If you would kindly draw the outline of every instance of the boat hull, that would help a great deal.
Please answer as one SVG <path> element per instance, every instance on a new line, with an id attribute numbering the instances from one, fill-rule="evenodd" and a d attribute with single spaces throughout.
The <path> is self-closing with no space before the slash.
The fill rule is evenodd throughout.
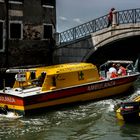
<path id="1" fill-rule="evenodd" d="M 12 95 L 8 94 L 0 93 L 0 106 L 4 107 L 5 105 L 8 106 L 9 110 L 15 111 L 21 115 L 25 115 L 32 111 L 41 109 L 42 108 L 58 106 L 60 105 L 73 103 L 82 102 L 86 101 L 99 99 L 104 98 L 115 95 L 123 93 L 128 90 L 131 86 L 133 86 L 134 81 L 137 79 L 138 75 L 133 75 L 135 76 L 129 76 L 119 78 L 115 78 L 110 80 L 104 80 L 96 82 L 85 84 L 80 85 L 57 90 L 52 90 L 48 92 L 39 93 L 31 96 L 23 97 Z"/>
<path id="2" fill-rule="evenodd" d="M 120 120 L 122 120 L 126 122 L 135 122 L 140 121 L 140 102 L 133 101 L 131 102 L 125 102 L 120 104 L 119 107 L 116 112 L 117 118 Z"/>

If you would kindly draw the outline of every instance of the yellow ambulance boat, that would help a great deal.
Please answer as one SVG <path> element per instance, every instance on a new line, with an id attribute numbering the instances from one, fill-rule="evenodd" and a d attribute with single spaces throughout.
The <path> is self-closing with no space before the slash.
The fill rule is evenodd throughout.
<path id="1" fill-rule="evenodd" d="M 5 115 L 7 111 L 13 111 L 19 114 L 25 115 L 33 111 L 44 110 L 44 108 L 57 106 L 65 104 L 81 102 L 91 100 L 107 97 L 119 94 L 124 92 L 128 90 L 138 78 L 139 74 L 138 72 L 134 72 L 130 73 L 125 76 L 118 77 L 114 78 L 106 78 L 104 75 L 104 78 L 100 78 L 100 73 L 95 65 L 88 63 L 84 63 L 76 63 L 62 64 L 50 66 L 42 67 L 27 69 L 9 69 L 6 71 L 12 73 L 17 73 L 15 76 L 15 82 L 13 87 L 6 87 L 2 90 L 0 90 L 0 108 L 5 111 Z"/>

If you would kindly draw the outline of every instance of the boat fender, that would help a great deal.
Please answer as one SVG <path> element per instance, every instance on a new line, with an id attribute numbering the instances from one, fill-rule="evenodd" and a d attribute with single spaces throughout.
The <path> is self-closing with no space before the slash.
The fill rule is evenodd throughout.
<path id="1" fill-rule="evenodd" d="M 20 88 L 15 88 L 15 91 L 17 91 L 21 92 L 23 90 Z"/>
<path id="2" fill-rule="evenodd" d="M 6 90 L 10 90 L 12 88 L 10 87 L 5 87 L 3 90 L 4 93 Z"/>

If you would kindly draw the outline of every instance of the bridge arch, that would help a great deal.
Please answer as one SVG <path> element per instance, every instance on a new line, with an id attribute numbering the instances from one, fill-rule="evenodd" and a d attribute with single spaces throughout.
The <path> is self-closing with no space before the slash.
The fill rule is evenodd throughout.
<path id="1" fill-rule="evenodd" d="M 140 36 L 140 25 L 139 23 L 137 24 L 126 24 L 122 25 L 112 28 L 109 29 L 111 30 L 105 30 L 95 33 L 92 34 L 91 37 L 93 41 L 93 46 L 95 47 L 92 47 L 82 59 L 82 61 L 88 61 L 88 60 L 93 53 L 95 54 L 95 52 L 100 50 L 101 46 L 102 47 L 108 46 L 109 43 L 109 45 L 111 44 L 115 44 L 113 43 L 121 41 L 120 42 L 122 41 L 120 40 L 126 40 L 136 36 Z M 112 48 L 113 50 L 113 45 L 112 46 L 111 50 Z M 125 49 L 124 51 L 126 51 Z"/>

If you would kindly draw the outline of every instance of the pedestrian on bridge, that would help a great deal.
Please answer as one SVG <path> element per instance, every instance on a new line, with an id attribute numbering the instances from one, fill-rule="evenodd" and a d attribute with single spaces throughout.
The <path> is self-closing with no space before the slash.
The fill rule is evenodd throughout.
<path id="1" fill-rule="evenodd" d="M 111 9 L 108 15 L 108 23 L 107 27 L 110 27 L 112 25 L 113 17 L 113 12 L 115 9 L 116 8 L 111 8 Z"/>

